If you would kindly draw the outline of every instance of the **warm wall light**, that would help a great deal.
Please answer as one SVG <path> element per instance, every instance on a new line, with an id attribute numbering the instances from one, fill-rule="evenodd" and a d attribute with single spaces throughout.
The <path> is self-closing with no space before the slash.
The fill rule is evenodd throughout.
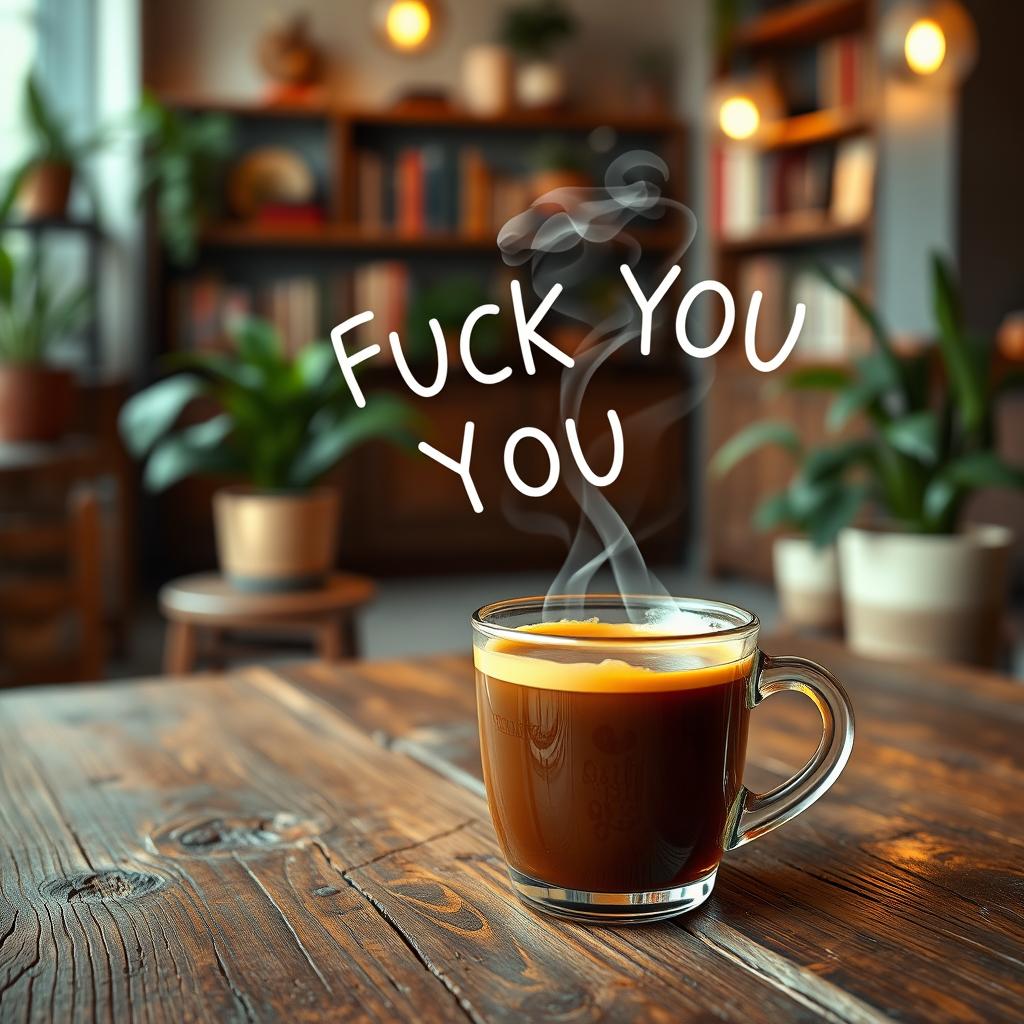
<path id="1" fill-rule="evenodd" d="M 721 103 L 718 120 L 721 131 L 728 137 L 737 141 L 749 140 L 756 134 L 760 125 L 761 116 L 756 104 L 750 97 L 743 95 L 735 95 L 727 98 Z"/>
<path id="2" fill-rule="evenodd" d="M 977 53 L 977 38 L 973 20 L 958 0 L 905 0 L 893 7 L 884 17 L 880 33 L 883 56 L 890 71 L 902 78 L 939 85 L 957 85 L 964 79 L 973 67 Z"/>
<path id="3" fill-rule="evenodd" d="M 941 27 L 929 17 L 916 20 L 907 31 L 904 43 L 904 53 L 907 64 L 911 70 L 920 75 L 929 75 L 938 71 L 944 61 L 946 53 L 946 39 Z"/>
<path id="4" fill-rule="evenodd" d="M 767 77 L 758 75 L 741 78 L 730 77 L 719 82 L 713 89 L 709 97 L 708 115 L 712 125 L 728 139 L 738 142 L 750 141 L 758 137 L 771 122 L 780 116 L 781 106 L 777 90 Z"/>
<path id="5" fill-rule="evenodd" d="M 421 51 L 434 41 L 440 21 L 440 10 L 435 0 L 380 0 L 375 4 L 374 17 L 383 40 L 390 49 L 403 53 L 415 53 Z"/>

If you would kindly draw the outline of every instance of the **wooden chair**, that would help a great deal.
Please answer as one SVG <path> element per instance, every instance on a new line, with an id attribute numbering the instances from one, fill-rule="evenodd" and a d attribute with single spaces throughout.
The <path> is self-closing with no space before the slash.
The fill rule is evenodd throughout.
<path id="1" fill-rule="evenodd" d="M 99 508 L 96 497 L 90 488 L 75 488 L 67 499 L 66 517 L 10 513 L 0 518 L 0 686 L 40 683 L 96 680 L 102 676 L 104 659 L 103 605 Z"/>

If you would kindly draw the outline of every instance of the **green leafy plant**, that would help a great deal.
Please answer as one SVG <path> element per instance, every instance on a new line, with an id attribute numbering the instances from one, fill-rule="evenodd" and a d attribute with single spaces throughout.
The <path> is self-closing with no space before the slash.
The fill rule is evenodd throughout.
<path id="1" fill-rule="evenodd" d="M 106 143 L 109 132 L 101 130 L 79 137 L 74 136 L 65 121 L 50 104 L 34 72 L 26 78 L 24 97 L 25 118 L 30 142 L 27 154 L 13 169 L 0 198 L 0 221 L 7 217 L 28 175 L 39 165 L 47 163 L 68 165 L 90 191 L 94 206 L 98 206 L 95 191 L 82 169 L 83 162 Z"/>
<path id="2" fill-rule="evenodd" d="M 143 98 L 136 120 L 144 146 L 143 174 L 140 199 L 154 192 L 159 231 L 171 257 L 176 263 L 187 264 L 194 259 L 200 231 L 204 223 L 219 211 L 222 173 L 233 146 L 232 122 L 228 117 L 218 114 L 189 116 L 168 108 L 149 92 Z"/>
<path id="3" fill-rule="evenodd" d="M 435 285 L 416 289 L 408 310 L 404 335 L 410 353 L 415 356 L 433 356 L 435 345 L 429 325 L 430 318 L 436 319 L 448 338 L 457 338 L 463 323 L 473 310 L 493 300 L 478 278 L 466 275 L 447 276 Z M 501 328 L 499 318 L 487 316 L 477 322 L 473 333 L 474 353 L 480 355 L 492 354 L 499 348 Z"/>
<path id="4" fill-rule="evenodd" d="M 1019 378 L 995 379 L 992 343 L 972 335 L 965 326 L 961 302 L 952 270 L 945 260 L 935 254 L 931 264 L 933 304 L 937 328 L 936 348 L 909 355 L 899 353 L 876 310 L 828 269 L 818 268 L 830 285 L 844 295 L 870 332 L 873 350 L 849 367 L 808 367 L 791 373 L 784 382 L 788 388 L 831 392 L 834 396 L 825 421 L 830 431 L 842 430 L 857 415 L 868 426 L 865 435 L 805 453 L 788 425 L 775 422 L 755 424 L 726 444 L 715 457 L 714 466 L 721 473 L 768 443 L 782 444 L 800 458 L 799 469 L 787 491 L 768 499 L 756 513 L 761 526 L 790 526 L 825 544 L 853 519 L 866 502 L 894 528 L 912 533 L 949 534 L 957 531 L 966 501 L 980 488 L 1024 488 L 1024 469 L 1008 464 L 997 454 L 994 417 L 996 401 L 1002 389 L 1019 384 Z"/>
<path id="5" fill-rule="evenodd" d="M 89 314 L 90 304 L 87 289 L 55 289 L 34 264 L 16 261 L 6 250 L 0 248 L 0 364 L 37 364 L 43 362 L 51 345 L 81 327 Z"/>
<path id="6" fill-rule="evenodd" d="M 548 58 L 556 47 L 572 36 L 576 29 L 576 21 L 558 0 L 538 0 L 532 3 L 526 3 L 511 7 L 505 11 L 500 34 L 506 45 L 526 59 L 537 60 Z"/>
<path id="7" fill-rule="evenodd" d="M 120 417 L 120 431 L 131 453 L 146 460 L 144 482 L 149 490 L 160 491 L 193 474 L 240 478 L 262 490 L 306 490 L 360 444 L 378 437 L 401 443 L 413 443 L 414 416 L 407 405 L 390 394 L 370 395 L 362 410 L 354 405 L 330 344 L 315 341 L 290 358 L 284 354 L 279 335 L 271 324 L 251 317 L 233 326 L 234 351 L 183 354 L 175 361 L 186 369 L 143 390 L 126 403 Z M 213 417 L 187 425 L 178 425 L 184 411 L 195 399 L 204 399 L 217 410 Z"/>
<path id="8" fill-rule="evenodd" d="M 867 494 L 864 483 L 852 483 L 845 478 L 844 471 L 852 446 L 862 442 L 841 443 L 833 447 L 806 448 L 793 426 L 781 421 L 761 420 L 753 423 L 727 441 L 712 459 L 712 471 L 722 476 L 743 461 L 768 446 L 777 446 L 789 453 L 794 463 L 794 474 L 785 489 L 764 499 L 755 510 L 753 520 L 756 527 L 763 530 L 783 529 L 806 536 L 819 548 L 833 542 L 840 529 L 851 522 Z"/>
<path id="9" fill-rule="evenodd" d="M 587 154 L 582 147 L 567 140 L 555 137 L 545 139 L 536 145 L 531 153 L 531 162 L 536 171 L 566 171 L 574 173 L 585 174 L 589 170 Z"/>

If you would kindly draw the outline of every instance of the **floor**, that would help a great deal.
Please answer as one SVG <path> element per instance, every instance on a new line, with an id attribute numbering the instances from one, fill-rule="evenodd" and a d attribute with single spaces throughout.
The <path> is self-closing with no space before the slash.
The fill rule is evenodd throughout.
<path id="1" fill-rule="evenodd" d="M 518 573 L 503 575 L 473 576 L 384 581 L 380 583 L 379 600 L 364 613 L 361 625 L 362 641 L 367 656 L 380 657 L 465 649 L 470 643 L 469 617 L 474 610 L 494 600 L 545 593 L 551 578 L 547 573 Z M 756 583 L 711 581 L 680 570 L 668 570 L 657 573 L 665 587 L 673 594 L 712 598 L 739 605 L 757 614 L 766 628 L 771 628 L 777 617 L 777 603 L 771 588 Z"/>
<path id="2" fill-rule="evenodd" d="M 474 610 L 494 600 L 545 593 L 551 578 L 550 572 L 460 575 L 379 580 L 377 600 L 360 614 L 358 629 L 364 657 L 384 658 L 470 649 L 469 617 Z M 777 603 L 771 587 L 744 581 L 712 581 L 697 574 L 677 569 L 658 570 L 663 585 L 674 594 L 712 598 L 739 605 L 757 614 L 767 630 L 777 621 Z M 164 626 L 154 606 L 137 614 L 129 651 L 112 666 L 111 675 L 120 678 L 146 676 L 160 673 Z M 297 652 L 289 650 L 282 657 L 294 658 Z"/>
<path id="3" fill-rule="evenodd" d="M 385 658 L 469 649 L 470 641 L 469 617 L 475 609 L 494 600 L 545 593 L 551 574 L 529 571 L 524 573 L 458 575 L 379 580 L 377 600 L 361 614 L 358 629 L 364 657 Z M 778 623 L 778 604 L 772 588 L 752 581 L 710 579 L 695 572 L 678 569 L 658 569 L 658 577 L 672 594 L 711 598 L 739 605 L 757 614 L 767 632 Z M 116 679 L 160 674 L 163 643 L 163 623 L 154 605 L 136 615 L 129 651 L 112 665 L 110 675 Z M 1008 616 L 1013 649 L 1006 670 L 1019 679 L 1024 680 L 1024 605 L 1018 597 Z M 282 652 L 283 660 L 301 656 L 301 648 Z"/>

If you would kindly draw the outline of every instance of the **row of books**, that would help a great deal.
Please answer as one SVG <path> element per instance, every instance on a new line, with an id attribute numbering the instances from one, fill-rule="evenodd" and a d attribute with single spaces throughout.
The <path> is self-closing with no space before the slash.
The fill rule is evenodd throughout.
<path id="1" fill-rule="evenodd" d="M 856 108 L 867 100 L 869 89 L 868 63 L 865 39 L 862 35 L 853 34 L 832 37 L 815 46 L 795 54 L 781 70 L 780 85 L 789 114 L 801 114 L 823 109 Z"/>
<path id="2" fill-rule="evenodd" d="M 405 330 L 410 287 L 407 264 L 400 261 L 376 261 L 323 278 L 309 276 L 278 280 L 260 287 L 227 281 L 217 274 L 204 274 L 174 282 L 170 292 L 170 343 L 175 350 L 212 351 L 228 348 L 231 322 L 246 316 L 259 316 L 272 322 L 279 331 L 285 353 L 293 355 L 311 341 L 327 339 L 330 327 L 358 311 L 373 310 L 376 318 L 353 333 L 352 345 L 382 344 L 381 362 L 391 359 L 391 349 L 387 342 L 388 332 Z"/>
<path id="3" fill-rule="evenodd" d="M 720 238 L 738 238 L 770 225 L 811 213 L 839 224 L 858 223 L 869 214 L 873 203 L 876 151 L 873 141 L 866 137 L 855 137 L 838 142 L 779 152 L 762 153 L 750 147 L 722 146 L 716 151 L 713 174 L 715 229 Z"/>
<path id="4" fill-rule="evenodd" d="M 804 264 L 776 256 L 763 255 L 746 259 L 740 268 L 738 306 L 745 309 L 753 292 L 760 289 L 762 296 L 757 335 L 762 353 L 766 358 L 785 340 L 793 320 L 796 304 L 802 302 L 806 307 L 804 325 L 792 359 L 845 358 L 867 351 L 868 344 L 863 325 L 846 299 L 813 270 Z"/>
<path id="5" fill-rule="evenodd" d="M 376 150 L 362 149 L 357 155 L 355 168 L 358 222 L 361 229 L 370 233 L 392 231 L 413 237 L 433 233 L 457 233 L 474 237 L 496 233 L 505 222 L 529 207 L 532 197 L 528 180 L 522 175 L 499 171 L 490 165 L 479 148 L 469 145 L 457 149 L 439 144 L 429 144 L 419 147 L 402 149 L 392 158 Z"/>

